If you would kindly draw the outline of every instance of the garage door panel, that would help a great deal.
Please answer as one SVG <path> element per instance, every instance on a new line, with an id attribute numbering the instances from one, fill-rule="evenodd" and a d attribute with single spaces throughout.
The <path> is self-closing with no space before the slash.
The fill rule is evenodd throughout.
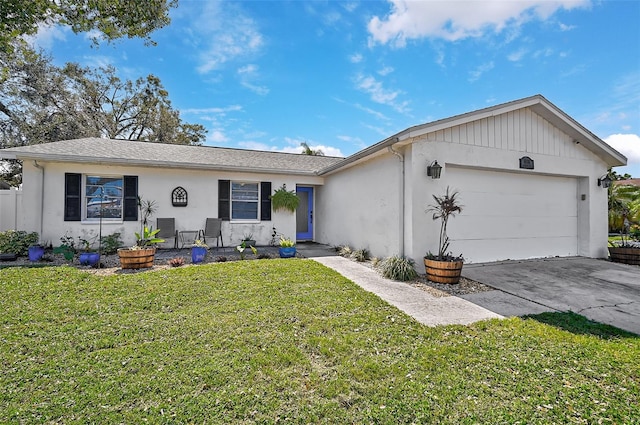
<path id="1" fill-rule="evenodd" d="M 467 260 L 475 262 L 554 256 L 568 256 L 577 255 L 578 223 L 577 210 L 577 180 L 573 178 L 459 168 L 452 167 L 447 169 L 447 179 L 450 187 L 460 192 L 460 201 L 463 206 L 463 212 L 450 221 L 449 230 L 452 251 L 463 254 Z"/>
<path id="2" fill-rule="evenodd" d="M 556 237 L 536 240 L 529 240 L 525 245 L 520 238 L 510 239 L 465 241 L 464 245 L 452 242 L 450 246 L 450 251 L 456 255 L 462 254 L 466 262 L 477 262 L 496 261 L 512 259 L 535 258 L 541 257 L 540 252 L 542 251 L 546 252 L 545 257 L 552 257 L 556 256 L 563 257 L 576 255 L 569 247 L 573 244 L 574 239 L 570 237 Z M 495 253 L 489 258 L 486 257 L 489 252 Z"/>
<path id="3" fill-rule="evenodd" d="M 465 191 L 464 195 L 464 199 L 460 198 L 463 206 L 463 212 L 472 216 L 496 216 L 500 217 L 513 216 L 530 217 L 534 212 L 536 216 L 542 215 L 552 217 L 566 216 L 568 210 L 573 208 L 576 202 L 574 193 L 571 198 L 565 196 L 543 199 L 532 195 L 508 194 L 470 193 Z M 487 202 L 488 198 L 492 201 Z"/>
<path id="4" fill-rule="evenodd" d="M 496 239 L 525 238 L 548 238 L 558 236 L 577 238 L 577 219 L 573 217 L 484 217 L 459 216 L 450 222 L 448 233 L 451 240 Z M 487 232 L 487 228 L 494 229 Z"/>

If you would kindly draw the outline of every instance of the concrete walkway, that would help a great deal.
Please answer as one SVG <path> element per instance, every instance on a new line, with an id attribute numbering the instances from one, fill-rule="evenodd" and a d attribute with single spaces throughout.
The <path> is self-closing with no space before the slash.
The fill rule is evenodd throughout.
<path id="1" fill-rule="evenodd" d="M 429 326 L 459 324 L 467 324 L 491 318 L 503 318 L 503 316 L 465 300 L 454 296 L 443 297 L 437 298 L 424 291 L 407 284 L 386 279 L 370 268 L 348 259 L 337 256 L 308 257 L 336 271 L 360 286 L 364 289 L 377 295 L 382 299 L 411 316 L 421 323 Z"/>

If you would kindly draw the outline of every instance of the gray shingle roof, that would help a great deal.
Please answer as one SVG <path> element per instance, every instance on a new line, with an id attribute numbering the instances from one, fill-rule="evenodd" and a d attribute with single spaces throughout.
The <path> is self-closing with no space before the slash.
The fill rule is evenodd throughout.
<path id="1" fill-rule="evenodd" d="M 317 174 L 320 170 L 340 162 L 344 158 L 261 151 L 202 146 L 190 146 L 120 140 L 113 140 L 97 138 L 83 138 L 0 150 L 0 157 L 10 159 L 35 159 L 59 161 L 84 162 L 181 168 L 209 169 L 260 172 L 272 172 L 292 174 Z"/>

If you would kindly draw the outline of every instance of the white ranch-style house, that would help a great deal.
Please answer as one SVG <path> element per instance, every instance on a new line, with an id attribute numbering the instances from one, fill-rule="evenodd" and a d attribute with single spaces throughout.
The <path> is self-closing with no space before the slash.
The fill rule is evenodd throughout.
<path id="1" fill-rule="evenodd" d="M 448 224 L 453 254 L 462 254 L 468 263 L 557 256 L 607 257 L 607 190 L 599 183 L 609 168 L 626 164 L 626 158 L 539 94 L 534 96 L 409 128 L 346 158 L 340 158 L 211 147 L 186 146 L 102 139 L 78 139 L 0 150 L 1 158 L 23 160 L 23 188 L 22 205 L 24 230 L 40 232 L 42 240 L 56 243 L 65 232 L 76 235 L 97 233 L 100 207 L 103 215 L 103 235 L 120 231 L 126 244 L 132 244 L 140 225 L 136 197 L 156 201 L 158 210 L 154 217 L 174 217 L 178 231 L 203 229 L 207 217 L 222 218 L 224 246 L 236 245 L 249 232 L 259 245 L 270 242 L 273 227 L 280 233 L 299 240 L 369 249 L 373 256 L 403 255 L 415 259 L 419 269 L 426 251 L 437 251 L 439 225 L 426 210 L 434 195 L 443 194 L 448 187 L 459 192 L 464 211 Z M 269 196 L 284 184 L 303 199 L 296 213 L 273 211 Z M 431 167 L 441 168 L 439 179 Z M 95 196 L 102 187 L 104 197 Z"/>

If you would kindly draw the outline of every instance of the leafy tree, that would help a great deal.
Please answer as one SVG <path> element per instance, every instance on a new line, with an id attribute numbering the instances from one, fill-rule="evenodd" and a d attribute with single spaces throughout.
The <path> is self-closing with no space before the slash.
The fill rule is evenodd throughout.
<path id="1" fill-rule="evenodd" d="M 181 144 L 201 144 L 205 138 L 206 130 L 202 125 L 183 122 L 178 111 L 173 109 L 166 90 L 158 77 L 152 75 L 133 81 L 121 80 L 113 67 L 99 69 L 83 68 L 76 64 L 67 64 L 63 69 L 53 65 L 50 58 L 27 47 L 24 43 L 14 42 L 16 49 L 12 54 L 0 52 L 0 120 L 0 147 L 4 148 L 86 137 L 101 137 Z M 21 181 L 20 163 L 15 162 L 3 164 L 2 178 L 14 185 Z"/>
<path id="2" fill-rule="evenodd" d="M 609 174 L 610 178 L 615 181 L 622 180 L 627 180 L 632 179 L 632 176 L 630 174 L 626 173 L 621 175 L 616 172 L 617 171 L 611 170 L 610 169 Z"/>
<path id="3" fill-rule="evenodd" d="M 627 226 L 635 224 L 640 224 L 640 186 L 612 184 L 608 189 L 608 210 L 609 232 L 624 232 Z"/>
<path id="4" fill-rule="evenodd" d="M 204 141 L 206 130 L 201 124 L 189 124 L 182 122 L 178 111 L 172 108 L 167 92 L 162 85 L 159 78 L 153 75 L 138 79 L 134 82 L 129 80 L 123 81 L 117 76 L 115 68 L 110 66 L 96 69 L 82 68 L 76 64 L 67 64 L 62 72 L 73 82 L 75 92 L 79 93 L 86 113 L 96 132 L 103 137 L 114 139 L 122 139 L 179 144 L 199 145 Z"/>
<path id="5" fill-rule="evenodd" d="M 41 25 L 67 25 L 76 33 L 96 30 L 100 35 L 92 38 L 97 44 L 100 38 L 109 41 L 124 37 L 142 37 L 148 44 L 154 44 L 150 37 L 152 32 L 169 24 L 169 9 L 177 6 L 177 0 L 152 0 L 136 1 L 119 0 L 1 0 L 0 5 L 0 52 L 11 53 L 15 50 L 14 40 L 23 36 L 36 34 Z"/>
<path id="6" fill-rule="evenodd" d="M 323 156 L 324 156 L 324 152 L 323 151 L 319 149 L 315 150 L 310 147 L 306 142 L 302 142 L 300 145 L 303 149 L 302 154 L 308 155 Z"/>

